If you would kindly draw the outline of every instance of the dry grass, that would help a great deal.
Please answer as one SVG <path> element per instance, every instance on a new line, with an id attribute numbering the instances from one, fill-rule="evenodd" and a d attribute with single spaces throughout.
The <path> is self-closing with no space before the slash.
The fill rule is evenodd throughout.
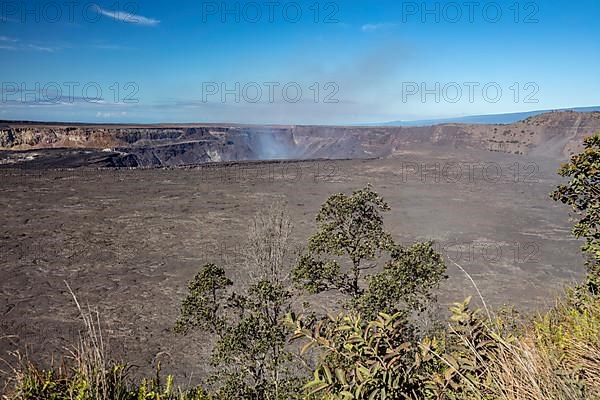
<path id="1" fill-rule="evenodd" d="M 436 355 L 448 367 L 446 371 L 457 377 L 464 387 L 457 392 L 438 391 L 439 398 L 481 400 L 486 399 L 519 400 L 581 400 L 600 399 L 600 296 L 593 295 L 583 287 L 567 289 L 551 309 L 525 322 L 517 321 L 514 316 L 493 316 L 473 279 L 458 263 L 449 260 L 468 277 L 479 295 L 487 315 L 481 318 L 478 311 L 473 312 L 468 309 L 469 300 L 453 309 L 453 321 L 463 321 L 462 327 L 451 323 L 447 332 L 454 340 L 454 356 Z M 456 363 L 455 356 L 464 357 L 463 363 Z M 446 388 L 450 382 L 446 377 Z"/>
<path id="2" fill-rule="evenodd" d="M 557 302 L 554 308 L 521 327 L 521 332 L 513 336 L 499 329 L 498 321 L 486 321 L 489 331 L 489 341 L 488 348 L 494 348 L 490 358 L 483 359 L 477 343 L 470 338 L 458 335 L 463 340 L 465 351 L 478 360 L 484 371 L 484 379 L 476 380 L 468 379 L 473 385 L 473 390 L 458 398 L 473 399 L 533 400 L 581 400 L 600 399 L 600 299 L 589 295 L 579 296 L 573 291 Z"/>
<path id="3" fill-rule="evenodd" d="M 82 307 L 69 285 L 65 282 L 79 312 L 83 325 L 76 345 L 72 348 L 66 350 L 67 355 L 58 366 L 53 365 L 49 370 L 41 369 L 19 353 L 14 353 L 15 365 L 10 365 L 9 378 L 3 399 L 78 399 L 115 400 L 126 394 L 127 388 L 125 381 L 125 367 L 117 364 L 111 364 L 107 359 L 107 348 L 103 335 L 98 311 L 94 310 L 89 306 Z"/>
<path id="4" fill-rule="evenodd" d="M 114 387 L 109 379 L 123 382 L 125 377 L 125 372 L 123 368 L 117 367 L 110 368 L 107 359 L 107 347 L 102 332 L 99 313 L 97 310 L 92 310 L 88 304 L 85 308 L 81 306 L 75 294 L 65 280 L 65 283 L 76 305 L 84 324 L 84 329 L 79 335 L 79 339 L 76 347 L 70 353 L 76 364 L 76 369 L 79 375 L 89 386 L 92 398 L 100 400 L 109 400 L 113 395 Z"/>

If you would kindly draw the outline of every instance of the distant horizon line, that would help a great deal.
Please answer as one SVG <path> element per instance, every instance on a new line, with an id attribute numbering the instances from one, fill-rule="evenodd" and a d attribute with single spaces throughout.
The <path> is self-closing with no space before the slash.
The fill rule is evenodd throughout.
<path id="1" fill-rule="evenodd" d="M 346 124 L 319 124 L 291 123 L 287 124 L 277 123 L 255 123 L 233 122 L 150 122 L 146 123 L 142 122 L 99 122 L 32 120 L 14 119 L 0 119 L 0 124 L 54 125 L 106 126 L 221 126 L 225 125 L 238 126 L 270 126 L 274 127 L 303 126 L 357 127 L 424 126 L 428 126 L 452 123 L 469 124 L 508 124 L 518 122 L 526 119 L 532 116 L 556 112 L 576 112 L 585 113 L 600 112 L 600 105 L 595 106 L 568 107 L 528 111 L 487 114 L 478 114 L 448 117 L 431 118 L 427 118 L 412 120 L 394 120 L 382 122 Z M 505 122 L 481 122 L 469 121 L 461 122 L 461 120 L 484 118 L 512 117 L 522 116 L 522 118 Z"/>

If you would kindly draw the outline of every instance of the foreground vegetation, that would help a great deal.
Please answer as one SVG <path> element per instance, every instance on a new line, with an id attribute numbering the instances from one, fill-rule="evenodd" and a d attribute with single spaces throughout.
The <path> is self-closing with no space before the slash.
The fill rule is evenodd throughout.
<path id="1" fill-rule="evenodd" d="M 187 297 L 183 299 L 174 334 L 198 335 L 200 345 L 206 333 L 216 338 L 210 362 L 214 372 L 202 388 L 179 389 L 171 376 L 161 379 L 159 365 L 156 376 L 138 380 L 128 377 L 128 367 L 108 360 L 97 313 L 76 303 L 85 326 L 79 342 L 62 366 L 45 370 L 21 358 L 11 372 L 4 399 L 128 399 L 194 399 L 198 400 L 245 399 L 269 400 L 290 399 L 458 399 L 563 399 L 567 400 L 600 399 L 600 133 L 585 140 L 585 149 L 558 172 L 570 180 L 550 196 L 571 206 L 578 218 L 572 233 L 585 240 L 587 278 L 580 286 L 569 288 L 549 311 L 525 319 L 505 310 L 489 310 L 481 297 L 482 308 L 472 306 L 471 299 L 452 305 L 448 322 L 436 319 L 436 288 L 446 278 L 444 261 L 429 242 L 405 247 L 398 245 L 384 228 L 382 214 L 390 210 L 384 200 L 368 186 L 351 194 L 333 194 L 321 208 L 316 220 L 317 229 L 291 267 L 288 240 L 293 226 L 282 205 L 274 205 L 266 214 L 257 216 L 250 228 L 246 261 L 255 273 L 247 286 L 235 285 L 222 267 L 211 264 L 202 267 L 189 285 Z M 298 309 L 294 300 L 300 294 L 315 294 L 336 291 L 342 299 L 336 315 L 319 315 L 308 302 Z"/>

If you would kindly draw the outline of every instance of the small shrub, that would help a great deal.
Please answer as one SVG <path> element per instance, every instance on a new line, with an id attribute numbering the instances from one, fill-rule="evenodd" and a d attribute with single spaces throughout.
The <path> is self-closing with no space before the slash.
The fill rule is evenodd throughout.
<path id="1" fill-rule="evenodd" d="M 249 285 L 241 290 L 234 290 L 232 281 L 227 277 L 224 269 L 213 264 L 204 265 L 188 286 L 188 293 L 181 306 L 180 316 L 175 327 L 176 333 L 189 334 L 199 331 L 205 334 L 210 333 L 217 339 L 212 351 L 211 364 L 217 370 L 208 381 L 214 389 L 214 397 L 219 399 L 276 400 L 288 400 L 299 389 L 294 366 L 291 362 L 292 355 L 286 347 L 290 329 L 283 319 L 290 308 L 291 293 L 288 289 L 285 280 L 285 263 L 288 237 L 291 231 L 291 224 L 282 205 L 274 205 L 266 215 L 256 215 L 250 229 L 245 261 L 255 274 Z"/>
<path id="2" fill-rule="evenodd" d="M 551 195 L 554 200 L 560 201 L 571 206 L 573 210 L 580 218 L 573 228 L 573 234 L 578 238 L 585 238 L 586 243 L 582 250 L 588 257 L 587 265 L 588 269 L 587 287 L 593 294 L 600 294 L 600 132 L 584 140 L 584 151 L 572 157 L 571 162 L 562 166 L 558 173 L 562 176 L 572 178 L 566 185 L 561 185 Z"/>

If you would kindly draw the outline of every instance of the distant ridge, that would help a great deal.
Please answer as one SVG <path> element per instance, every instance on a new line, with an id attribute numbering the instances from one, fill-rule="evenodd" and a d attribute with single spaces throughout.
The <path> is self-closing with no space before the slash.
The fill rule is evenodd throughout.
<path id="1" fill-rule="evenodd" d="M 600 112 L 557 111 L 530 116 L 523 120 L 509 124 L 451 123 L 428 126 L 250 126 L 213 125 L 207 126 L 181 125 L 177 126 L 145 125 L 141 126 L 89 125 L 80 126 L 9 123 L 4 127 L 0 126 L 0 168 L 10 168 L 20 165 L 26 168 L 124 167 L 167 167 L 218 162 L 305 159 L 348 159 L 379 158 L 403 156 L 408 149 L 420 149 L 430 146 L 439 146 L 448 149 L 475 149 L 564 160 L 581 150 L 584 137 L 600 131 Z"/>
<path id="2" fill-rule="evenodd" d="M 410 127 L 429 126 L 452 123 L 475 124 L 510 124 L 524 120 L 530 117 L 550 112 L 561 111 L 590 112 L 600 112 L 600 106 L 592 106 L 588 107 L 568 108 L 548 110 L 541 110 L 525 112 L 509 113 L 500 114 L 478 115 L 441 119 L 420 120 L 412 121 L 393 121 L 381 123 L 368 124 L 368 126 L 401 126 Z"/>

